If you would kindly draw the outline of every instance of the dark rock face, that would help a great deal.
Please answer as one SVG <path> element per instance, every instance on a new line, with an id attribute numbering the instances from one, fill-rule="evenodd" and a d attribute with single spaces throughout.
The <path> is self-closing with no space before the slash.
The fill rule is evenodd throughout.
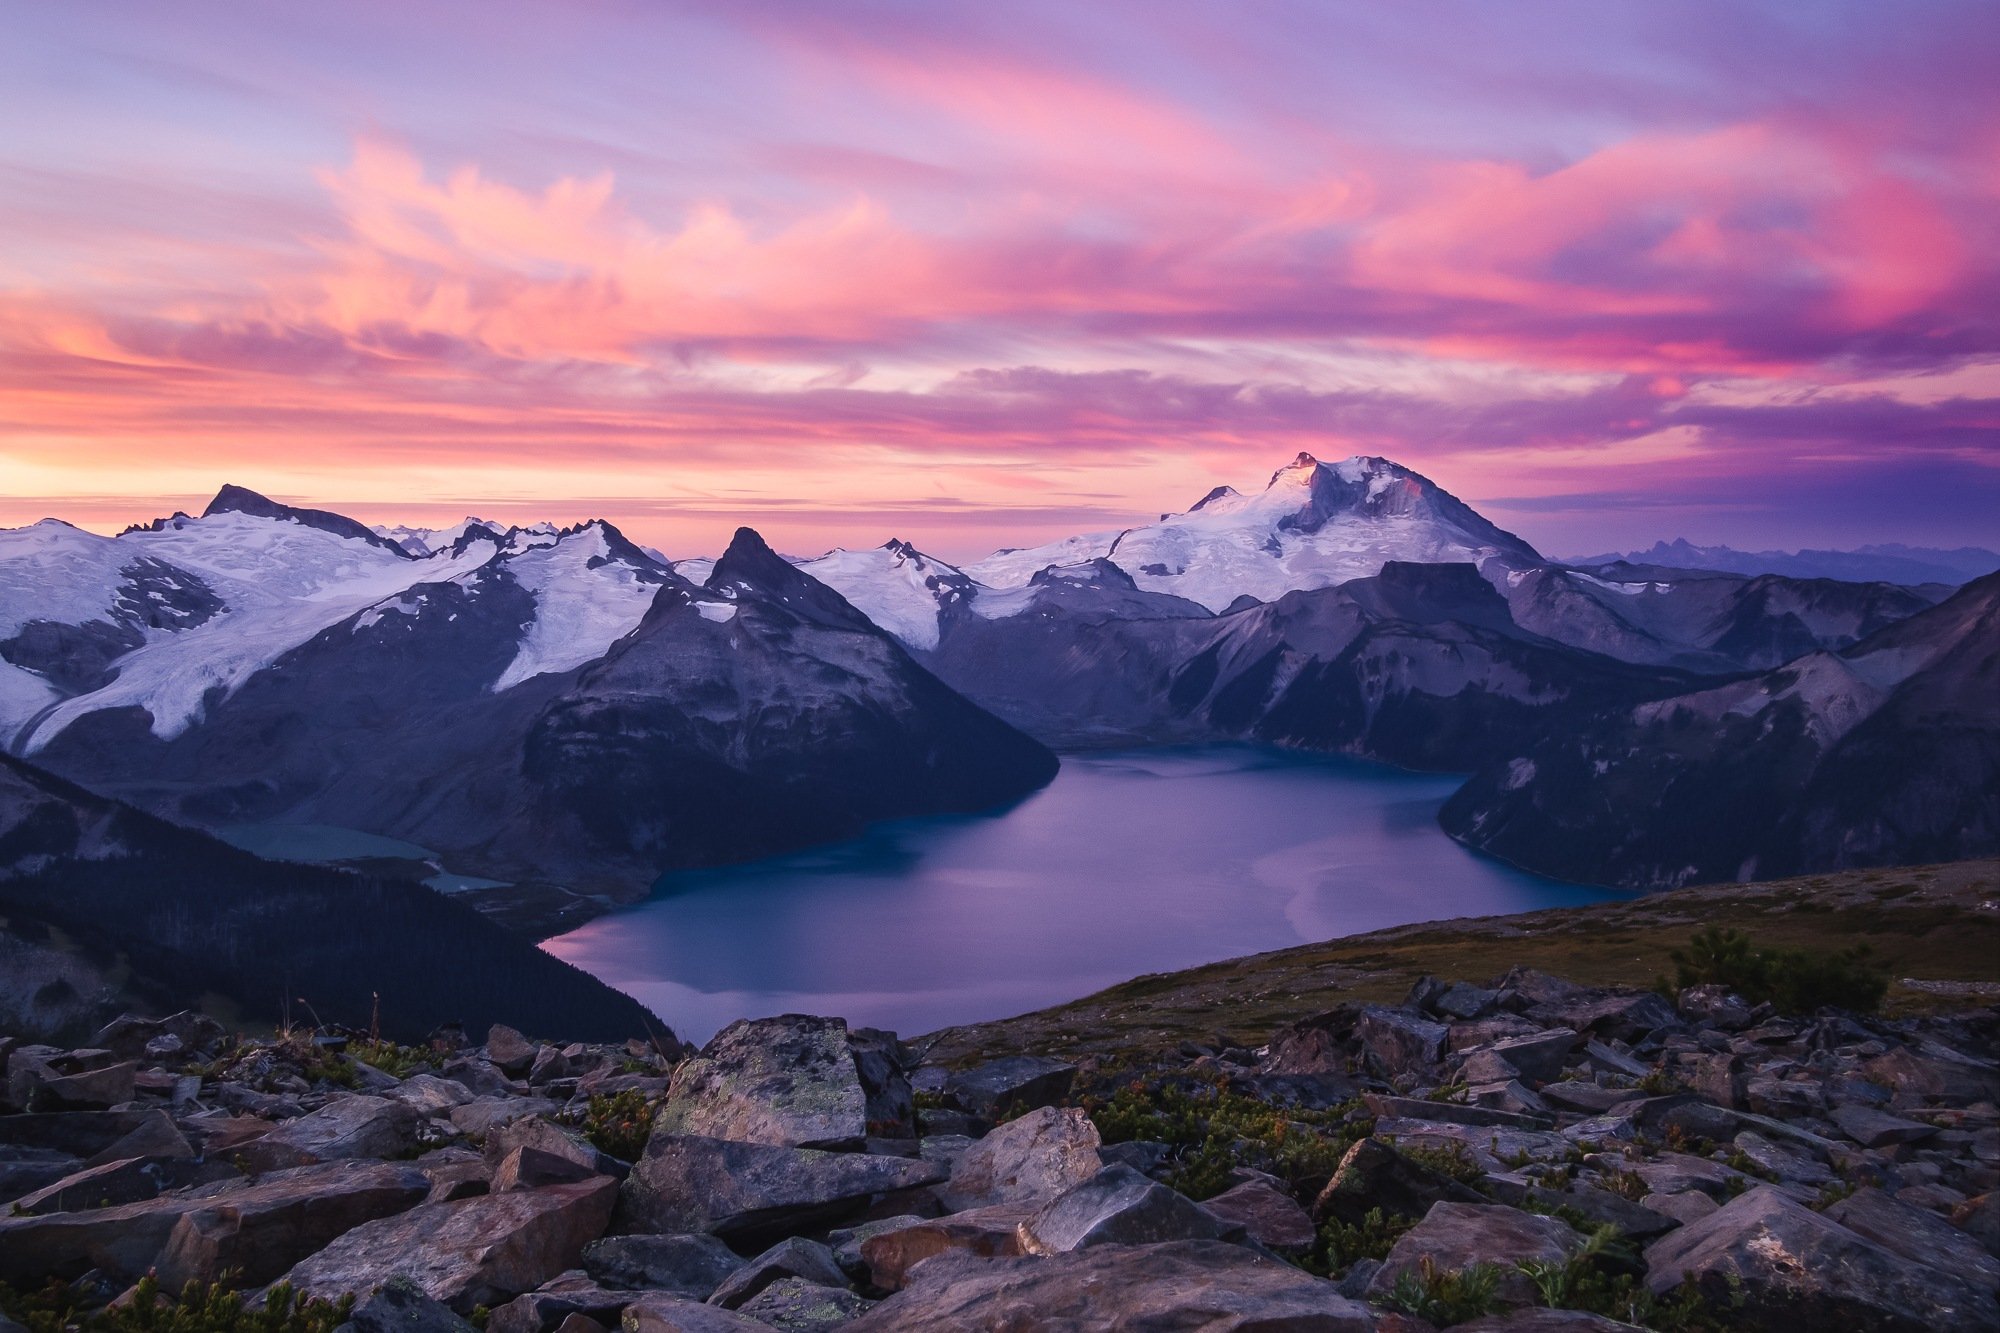
<path id="1" fill-rule="evenodd" d="M 1400 1274 L 1419 1270 L 1427 1263 L 1438 1272 L 1455 1272 L 1480 1264 L 1493 1264 L 1503 1270 L 1497 1293 L 1505 1303 L 1524 1306 L 1534 1303 L 1534 1288 L 1516 1265 L 1531 1263 L 1561 1264 L 1583 1247 L 1584 1238 L 1558 1219 L 1531 1215 L 1507 1207 L 1447 1202 L 1435 1204 L 1421 1222 L 1398 1240 L 1368 1285 L 1372 1294 L 1385 1294 L 1393 1289 Z"/>
<path id="2" fill-rule="evenodd" d="M 689 1234 L 613 1236 L 587 1244 L 580 1258 L 584 1269 L 591 1277 L 607 1286 L 637 1291 L 664 1290 L 702 1301 L 743 1265 L 743 1261 L 718 1238 L 703 1234 Z"/>
<path id="3" fill-rule="evenodd" d="M 1790 875 L 1844 867 L 1941 861 L 1992 854 L 2000 845 L 2000 590 L 2000 575 L 1969 583 L 1951 598 L 1837 652 L 1816 652 L 1766 674 L 1612 712 L 1526 745 L 1480 772 L 1448 802 L 1441 817 L 1448 833 L 1511 861 L 1563 877 L 1639 886 Z"/>

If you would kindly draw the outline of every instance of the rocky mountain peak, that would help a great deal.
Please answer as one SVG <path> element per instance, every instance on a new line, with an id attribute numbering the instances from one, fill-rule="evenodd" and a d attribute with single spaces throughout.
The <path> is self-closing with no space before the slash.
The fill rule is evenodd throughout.
<path id="1" fill-rule="evenodd" d="M 285 505 L 247 488 L 233 484 L 224 484 L 201 514 L 204 518 L 226 513 L 237 513 L 280 521 L 293 522 L 345 538 L 362 541 L 406 559 L 412 558 L 410 552 L 397 543 L 355 520 L 331 511 Z"/>

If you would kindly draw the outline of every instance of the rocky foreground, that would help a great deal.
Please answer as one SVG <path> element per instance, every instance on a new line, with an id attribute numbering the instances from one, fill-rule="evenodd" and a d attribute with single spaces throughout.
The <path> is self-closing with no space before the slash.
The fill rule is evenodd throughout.
<path id="1" fill-rule="evenodd" d="M 1710 1328 L 1981 1329 L 2000 1324 L 2000 1010 L 1900 1020 L 1778 1013 L 1705 985 L 1678 994 L 1587 987 L 1519 968 L 1488 986 L 1421 980 L 1401 1005 L 1348 1005 L 1285 1028 L 1260 1049 L 1190 1046 L 1139 1064 L 1026 1055 L 947 1070 L 887 1034 L 801 1015 L 734 1024 L 699 1053 L 533 1041 L 496 1026 L 477 1047 L 448 1032 L 419 1049 L 341 1035 L 237 1040 L 200 1015 L 117 1020 L 77 1051 L 0 1040 L 8 1115 L 0 1115 L 0 1306 L 29 1327 L 231 1327 L 208 1285 L 173 1302 L 187 1284 L 220 1284 L 270 1302 L 274 1329 L 701 1332 L 724 1330 L 1325 1330 Z"/>

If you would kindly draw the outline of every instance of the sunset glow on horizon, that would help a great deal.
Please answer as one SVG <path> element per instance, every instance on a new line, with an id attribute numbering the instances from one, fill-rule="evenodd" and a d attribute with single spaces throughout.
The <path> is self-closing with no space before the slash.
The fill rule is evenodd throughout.
<path id="1" fill-rule="evenodd" d="M 1684 537 L 1745 547 L 2000 544 L 2000 17 L 1993 4 L 1018 4 L 631 4 L 29 5 L 12 10 L 0 77 L 0 525 L 55 515 L 107 530 L 203 503 L 224 481 L 381 523 L 604 518 L 675 557 L 717 551 L 738 523 L 799 554 L 902 537 L 953 560 L 1183 510 L 1218 482 L 1252 488 L 1293 455 L 1381 454 L 1418 469 L 1555 556 Z"/>

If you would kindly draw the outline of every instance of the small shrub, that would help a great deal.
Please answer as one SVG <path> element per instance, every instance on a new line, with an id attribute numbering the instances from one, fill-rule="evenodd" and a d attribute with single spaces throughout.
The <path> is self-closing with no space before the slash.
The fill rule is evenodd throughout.
<path id="1" fill-rule="evenodd" d="M 1650 1187 L 1643 1176 L 1633 1171 L 1626 1170 L 1608 1173 L 1600 1178 L 1599 1183 L 1601 1187 L 1632 1202 L 1638 1202 L 1651 1192 Z"/>
<path id="2" fill-rule="evenodd" d="M 1808 1013 L 1826 1006 L 1866 1013 L 1878 1010 L 1887 992 L 1888 976 L 1872 959 L 1872 952 L 1865 943 L 1837 952 L 1792 948 L 1757 948 L 1745 932 L 1713 926 L 1691 938 L 1689 946 L 1670 955 L 1676 967 L 1675 986 L 1680 989 L 1703 984 L 1721 985 L 1753 1004 L 1768 1002 L 1787 1013 Z"/>
<path id="3" fill-rule="evenodd" d="M 1347 1224 L 1331 1218 L 1319 1227 L 1314 1247 L 1301 1263 L 1304 1268 L 1323 1276 L 1337 1276 L 1362 1259 L 1380 1260 L 1386 1257 L 1398 1239 L 1416 1224 L 1416 1218 L 1385 1214 L 1381 1208 L 1370 1209 L 1359 1224 Z"/>
<path id="4" fill-rule="evenodd" d="M 391 1041 L 370 1038 L 352 1042 L 348 1052 L 355 1059 L 395 1078 L 406 1079 L 421 1070 L 433 1067 L 433 1055 L 425 1049 L 400 1045 Z"/>
<path id="5" fill-rule="evenodd" d="M 1454 1142 L 1448 1147 L 1414 1146 L 1397 1148 L 1405 1157 L 1463 1184 L 1472 1185 L 1482 1180 L 1485 1174 L 1481 1167 L 1473 1160 L 1463 1144 Z"/>
<path id="6" fill-rule="evenodd" d="M 162 1297 L 155 1277 L 149 1275 L 139 1281 L 128 1304 L 87 1313 L 77 1311 L 66 1288 L 55 1282 L 36 1296 L 24 1298 L 0 1289 L 0 1307 L 32 1333 L 64 1333 L 68 1330 L 82 1330 L 86 1333 L 329 1333 L 349 1319 L 355 1298 L 346 1295 L 337 1304 L 318 1299 L 301 1299 L 291 1285 L 281 1282 L 269 1287 L 262 1310 L 246 1310 L 243 1293 L 222 1283 L 188 1283 L 176 1297 Z"/>
<path id="7" fill-rule="evenodd" d="M 637 1089 L 628 1089 L 611 1095 L 598 1094 L 591 1097 L 583 1119 L 582 1130 L 586 1138 L 600 1150 L 623 1161 L 636 1161 L 642 1155 L 649 1137 L 656 1105 Z"/>
<path id="8" fill-rule="evenodd" d="M 1175 1151 L 1168 1183 L 1195 1200 L 1210 1198 L 1228 1187 L 1228 1174 L 1240 1165 L 1257 1168 L 1283 1179 L 1296 1193 L 1316 1192 L 1330 1177 L 1362 1129 L 1343 1123 L 1344 1106 L 1324 1111 L 1278 1108 L 1219 1086 L 1190 1088 L 1174 1082 L 1150 1087 L 1135 1080 L 1106 1099 L 1084 1098 L 1083 1107 L 1107 1144 L 1140 1140 L 1164 1142 Z"/>
<path id="9" fill-rule="evenodd" d="M 1416 1269 L 1403 1270 L 1383 1302 L 1389 1309 L 1426 1321 L 1441 1329 L 1492 1313 L 1498 1306 L 1496 1293 L 1502 1270 L 1493 1264 L 1481 1263 L 1457 1270 L 1439 1271 L 1429 1257 L 1423 1258 Z"/>

